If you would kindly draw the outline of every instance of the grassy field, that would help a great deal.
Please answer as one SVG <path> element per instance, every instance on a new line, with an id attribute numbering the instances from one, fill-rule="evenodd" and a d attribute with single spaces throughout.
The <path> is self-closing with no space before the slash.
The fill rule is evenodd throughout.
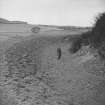
<path id="1" fill-rule="evenodd" d="M 1 29 L 0 32 L 1 39 L 0 44 L 1 57 L 0 58 L 0 105 L 56 105 L 105 105 L 105 77 L 104 64 L 100 60 L 91 49 L 87 47 L 82 47 L 76 54 L 72 54 L 68 51 L 71 46 L 71 42 L 66 39 L 73 37 L 71 36 L 79 35 L 84 32 L 91 30 L 86 28 L 76 28 L 69 30 L 68 28 L 64 29 L 60 29 L 56 26 L 37 25 L 40 27 L 40 31 L 37 33 L 33 33 L 29 30 L 34 26 L 26 24 L 21 26 L 20 29 L 16 26 L 4 25 Z M 58 60 L 58 54 L 57 50 L 59 47 L 61 50 L 61 56 Z M 16 28 L 12 31 L 13 27 Z"/>

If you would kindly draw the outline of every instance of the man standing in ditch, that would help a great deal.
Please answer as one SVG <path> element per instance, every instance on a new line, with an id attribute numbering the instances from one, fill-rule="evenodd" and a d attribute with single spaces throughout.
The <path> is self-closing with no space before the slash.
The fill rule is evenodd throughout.
<path id="1" fill-rule="evenodd" d="M 57 55 L 59 61 L 60 59 L 62 54 L 61 49 L 62 48 L 57 48 Z"/>

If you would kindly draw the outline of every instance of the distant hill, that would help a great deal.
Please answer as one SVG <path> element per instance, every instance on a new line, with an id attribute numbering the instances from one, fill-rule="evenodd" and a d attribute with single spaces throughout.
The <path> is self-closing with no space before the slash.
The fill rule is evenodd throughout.
<path id="1" fill-rule="evenodd" d="M 0 19 L 0 23 L 5 24 L 27 24 L 27 22 L 21 21 L 9 21 L 5 19 L 1 18 Z"/>
<path id="2" fill-rule="evenodd" d="M 10 22 L 8 20 L 1 18 L 0 19 L 0 23 L 5 23 Z"/>
<path id="3" fill-rule="evenodd" d="M 28 22 L 20 21 L 10 21 L 6 19 L 0 18 L 0 32 L 3 33 L 7 33 L 5 34 L 9 33 L 18 34 L 19 32 L 23 32 L 21 33 L 26 32 L 30 32 L 30 31 L 33 26 L 33 25 L 26 23 Z"/>

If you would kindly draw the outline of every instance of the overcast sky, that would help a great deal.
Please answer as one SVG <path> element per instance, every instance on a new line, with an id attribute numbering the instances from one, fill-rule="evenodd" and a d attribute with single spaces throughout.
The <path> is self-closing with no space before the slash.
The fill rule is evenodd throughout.
<path id="1" fill-rule="evenodd" d="M 1 18 L 5 18 L 11 20 L 19 20 L 26 21 L 33 24 L 44 24 L 61 25 L 67 25 L 84 26 L 90 26 L 94 23 L 94 19 L 97 14 L 101 12 L 105 11 L 105 0 L 0 0 L 0 16 Z"/>

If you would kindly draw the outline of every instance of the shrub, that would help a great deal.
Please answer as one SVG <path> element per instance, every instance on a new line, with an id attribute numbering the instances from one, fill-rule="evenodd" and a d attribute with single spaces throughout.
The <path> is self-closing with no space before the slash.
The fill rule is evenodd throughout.
<path id="1" fill-rule="evenodd" d="M 40 27 L 34 27 L 30 30 L 32 31 L 30 32 L 37 33 L 40 31 Z"/>
<path id="2" fill-rule="evenodd" d="M 105 53 L 102 52 L 105 52 L 105 51 L 103 51 L 105 48 L 105 13 L 101 13 L 103 14 L 99 14 L 96 18 L 96 21 L 91 31 L 89 31 L 80 35 L 80 37 L 78 37 L 74 38 L 72 42 L 72 46 L 70 50 L 72 53 L 76 53 L 83 45 L 88 45 L 93 48 L 97 49 L 100 56 L 105 56 Z"/>

